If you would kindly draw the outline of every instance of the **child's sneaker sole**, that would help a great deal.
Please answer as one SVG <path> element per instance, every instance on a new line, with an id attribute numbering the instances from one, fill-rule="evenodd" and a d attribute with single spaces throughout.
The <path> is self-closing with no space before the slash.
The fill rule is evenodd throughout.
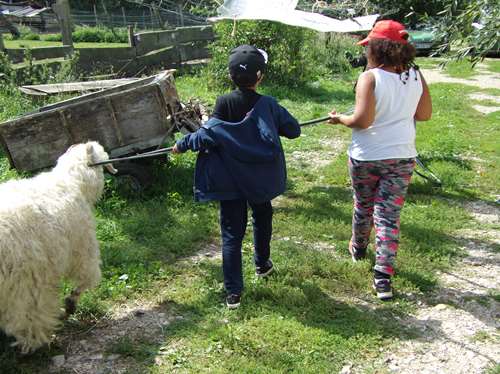
<path id="1" fill-rule="evenodd" d="M 229 309 L 236 309 L 240 307 L 240 302 L 233 304 L 226 303 L 226 305 L 228 308 Z"/>
<path id="2" fill-rule="evenodd" d="M 264 271 L 261 271 L 262 267 L 260 267 L 256 268 L 256 272 L 255 273 L 257 277 L 262 278 L 267 276 L 273 272 L 274 270 L 274 266 L 271 260 L 268 260 L 268 261 L 265 267 L 263 268 L 267 267 L 268 268 Z"/>
<path id="3" fill-rule="evenodd" d="M 235 309 L 239 307 L 240 305 L 241 300 L 241 296 L 239 295 L 233 294 L 226 296 L 226 306 L 230 309 Z"/>
<path id="4" fill-rule="evenodd" d="M 267 276 L 271 274 L 274 270 L 274 266 L 272 267 L 265 272 L 263 273 L 257 273 L 257 272 L 255 273 L 257 277 L 258 277 L 262 278 Z"/>

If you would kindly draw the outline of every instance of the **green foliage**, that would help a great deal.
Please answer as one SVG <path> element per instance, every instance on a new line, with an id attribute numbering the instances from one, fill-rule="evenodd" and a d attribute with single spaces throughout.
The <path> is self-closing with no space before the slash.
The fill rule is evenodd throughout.
<path id="1" fill-rule="evenodd" d="M 235 47 L 242 44 L 249 44 L 265 50 L 269 56 L 269 65 L 266 73 L 267 79 L 280 84 L 296 86 L 310 77 L 309 65 L 305 63 L 306 53 L 303 47 L 305 37 L 308 32 L 304 29 L 266 21 L 245 21 L 237 22 L 233 30 L 233 23 L 228 21 L 216 23 L 215 28 L 217 39 L 210 47 L 212 54 L 212 60 L 209 66 L 210 83 L 219 86 L 228 86 L 230 82 L 227 69 L 228 53 Z M 277 35 L 282 36 L 277 39 Z"/>
<path id="2" fill-rule="evenodd" d="M 228 75 L 227 64 L 229 53 L 235 47 L 242 44 L 249 44 L 265 50 L 269 56 L 269 63 L 266 74 L 266 81 L 271 81 L 275 84 L 292 87 L 296 87 L 325 74 L 344 72 L 350 69 L 344 54 L 346 50 L 356 50 L 353 40 L 349 37 L 334 35 L 330 37 L 320 37 L 319 33 L 305 29 L 267 21 L 239 21 L 235 26 L 232 22 L 226 21 L 215 24 L 216 40 L 210 47 L 213 57 L 208 69 L 209 75 L 208 79 L 209 85 L 219 87 L 228 87 L 231 83 Z"/>
<path id="3" fill-rule="evenodd" d="M 77 27 L 73 33 L 73 41 L 77 43 L 82 42 L 94 42 L 117 43 L 126 43 L 128 40 L 128 35 L 127 30 L 123 28 L 119 28 L 111 29 L 103 27 Z"/>
<path id="4" fill-rule="evenodd" d="M 413 27 L 418 24 L 423 16 L 432 17 L 436 17 L 442 10 L 447 0 L 428 0 L 424 1 L 416 0 L 402 0 L 398 1 L 388 0 L 370 0 L 376 10 L 386 18 L 393 19 L 402 22 L 408 27 Z"/>
<path id="5" fill-rule="evenodd" d="M 309 58 L 314 65 L 316 72 L 322 75 L 349 73 L 352 69 L 346 57 L 346 52 L 352 53 L 350 55 L 356 56 L 362 53 L 362 48 L 356 45 L 357 40 L 347 34 L 335 33 L 331 33 L 324 37 L 312 34 L 305 44 L 305 48 L 309 54 Z"/>
<path id="6" fill-rule="evenodd" d="M 468 56 L 474 64 L 495 50 L 498 55 L 500 52 L 500 40 L 499 36 L 500 24 L 500 8 L 498 0 L 487 0 L 465 1 L 447 0 L 443 10 L 441 11 L 438 26 L 438 32 L 441 37 L 445 37 L 449 41 L 440 49 L 445 50 L 451 46 L 455 47 L 450 56 L 455 59 L 460 59 Z"/>
<path id="7" fill-rule="evenodd" d="M 42 39 L 46 41 L 50 41 L 61 42 L 62 40 L 62 35 L 59 33 L 55 33 L 57 34 L 48 34 L 43 36 Z"/>
<path id="8" fill-rule="evenodd" d="M 79 77 L 77 69 L 78 59 L 78 52 L 75 52 L 69 59 L 62 61 L 58 61 L 58 64 L 48 64 L 44 62 L 39 63 L 33 59 L 31 49 L 28 48 L 24 50 L 24 66 L 11 70 L 9 77 L 10 84 L 17 85 L 41 84 L 76 81 Z"/>
<path id="9" fill-rule="evenodd" d="M 217 14 L 216 10 L 220 5 L 220 3 L 216 0 L 205 0 L 207 1 L 199 2 L 199 4 L 194 4 L 190 2 L 187 5 L 189 6 L 188 11 L 189 13 L 200 16 L 204 16 L 208 17 L 210 16 L 214 16 Z"/>
<path id="10" fill-rule="evenodd" d="M 416 26 L 420 21 L 422 16 L 435 17 L 443 10 L 447 0 L 430 0 L 426 1 L 416 0 L 403 0 L 399 1 L 387 0 L 366 0 L 362 1 L 356 0 L 350 0 L 328 1 L 326 6 L 319 6 L 317 0 L 299 0 L 299 8 L 311 11 L 314 5 L 315 11 L 334 18 L 343 19 L 354 16 L 362 16 L 368 14 L 380 14 L 383 19 L 393 19 L 401 22 L 410 27 Z"/>
<path id="11" fill-rule="evenodd" d="M 14 87 L 19 85 L 38 84 L 53 83 L 68 82 L 78 80 L 79 76 L 77 66 L 79 57 L 78 52 L 74 53 L 71 58 L 60 62 L 60 64 L 51 66 L 44 63 L 38 63 L 33 59 L 31 49 L 27 48 L 24 52 L 24 65 L 21 67 L 14 68 L 8 56 L 4 53 L 0 51 L 0 74 L 3 74 L 2 83 L 7 87 Z M 11 105 L 1 108 L 7 110 Z"/>
<path id="12" fill-rule="evenodd" d="M 19 39 L 30 40 L 40 40 L 40 35 L 39 35 L 35 33 L 27 26 L 22 25 L 18 27 L 18 28 L 20 35 Z"/>

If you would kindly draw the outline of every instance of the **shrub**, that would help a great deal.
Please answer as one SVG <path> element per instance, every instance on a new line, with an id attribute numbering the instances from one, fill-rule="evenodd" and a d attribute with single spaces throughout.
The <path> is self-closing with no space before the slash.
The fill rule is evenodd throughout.
<path id="1" fill-rule="evenodd" d="M 19 26 L 18 29 L 20 33 L 20 39 L 25 40 L 40 40 L 40 35 L 33 32 L 29 27 L 25 26 Z"/>
<path id="2" fill-rule="evenodd" d="M 40 63 L 35 63 L 32 54 L 31 49 L 27 48 L 24 53 L 24 67 L 14 69 L 8 56 L 4 53 L 0 51 L 0 74 L 3 74 L 1 84 L 6 84 L 10 86 L 14 86 L 34 84 L 57 83 L 74 81 L 79 79 L 79 76 L 77 67 L 79 56 L 77 52 L 70 58 L 57 65 L 52 65 Z"/>
<path id="3" fill-rule="evenodd" d="M 315 63 L 317 74 L 323 75 L 340 74 L 349 72 L 352 69 L 346 56 L 346 51 L 355 56 L 362 54 L 362 47 L 356 45 L 357 40 L 348 34 L 332 33 L 326 35 L 323 37 L 315 37 L 308 40 L 305 47 Z"/>
<path id="4" fill-rule="evenodd" d="M 303 47 L 308 31 L 304 29 L 266 21 L 242 21 L 237 23 L 234 36 L 232 35 L 233 23 L 228 20 L 215 24 L 215 30 L 217 37 L 216 41 L 210 45 L 212 60 L 208 67 L 210 83 L 218 87 L 230 85 L 227 69 L 227 63 L 229 52 L 235 47 L 242 44 L 250 44 L 265 50 L 269 56 L 269 65 L 266 73 L 267 79 L 283 85 L 294 86 L 304 82 L 310 76 L 309 65 L 303 62 L 306 57 Z"/>
<path id="5" fill-rule="evenodd" d="M 350 66 L 345 56 L 345 51 L 349 50 L 356 55 L 360 49 L 355 46 L 355 40 L 349 36 L 330 34 L 321 34 L 310 30 L 267 21 L 242 21 L 237 23 L 233 33 L 233 22 L 225 21 L 215 24 L 216 41 L 209 46 L 212 54 L 212 59 L 207 69 L 208 76 L 207 81 L 211 86 L 219 88 L 226 88 L 231 85 L 227 69 L 227 61 L 231 49 L 242 44 L 249 44 L 265 50 L 269 56 L 269 64 L 266 74 L 266 81 L 271 81 L 276 84 L 295 87 L 322 75 L 334 73 L 341 73 L 351 70 Z"/>
<path id="6" fill-rule="evenodd" d="M 73 42 L 94 42 L 117 43 L 126 43 L 128 40 L 128 35 L 127 30 L 122 28 L 118 29 L 111 29 L 103 27 L 77 27 L 73 33 Z"/>
<path id="7" fill-rule="evenodd" d="M 47 34 L 42 36 L 42 39 L 46 41 L 54 41 L 58 42 L 62 41 L 62 35 L 59 33 L 55 33 L 57 34 Z"/>

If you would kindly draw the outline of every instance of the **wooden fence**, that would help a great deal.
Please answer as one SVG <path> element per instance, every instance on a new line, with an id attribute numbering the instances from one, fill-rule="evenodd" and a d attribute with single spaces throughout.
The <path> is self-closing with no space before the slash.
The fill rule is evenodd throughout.
<path id="1" fill-rule="evenodd" d="M 84 73 L 88 74 L 99 71 L 108 71 L 118 72 L 123 76 L 132 76 L 154 67 L 165 68 L 176 68 L 189 61 L 208 58 L 209 54 L 207 47 L 208 43 L 214 39 L 213 31 L 211 26 L 194 26 L 177 28 L 173 30 L 141 32 L 134 35 L 131 39 L 128 47 L 104 48 L 81 48 L 75 49 L 79 54 L 77 66 Z M 34 60 L 52 59 L 66 57 L 72 54 L 73 48 L 66 46 L 52 47 L 34 48 L 30 50 L 31 55 Z M 17 63 L 22 62 L 26 56 L 26 50 L 20 49 L 5 49 L 12 62 Z"/>

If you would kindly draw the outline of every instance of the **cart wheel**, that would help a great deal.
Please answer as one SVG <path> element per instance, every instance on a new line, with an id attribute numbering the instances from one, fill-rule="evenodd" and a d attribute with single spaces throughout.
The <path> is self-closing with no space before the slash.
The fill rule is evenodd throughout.
<path id="1" fill-rule="evenodd" d="M 118 189 L 123 192 L 135 194 L 141 193 L 151 187 L 154 178 L 151 169 L 150 165 L 142 163 L 131 163 L 123 163 L 115 165 L 117 172 L 114 176 L 116 178 L 118 185 Z"/>

